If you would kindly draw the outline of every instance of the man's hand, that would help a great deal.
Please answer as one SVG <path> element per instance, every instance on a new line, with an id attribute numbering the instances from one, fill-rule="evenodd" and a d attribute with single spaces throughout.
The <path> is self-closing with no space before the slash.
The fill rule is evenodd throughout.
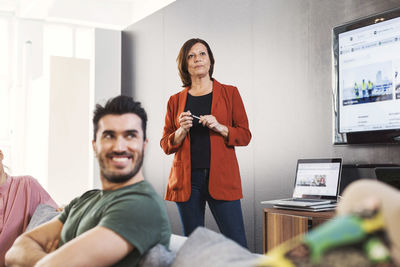
<path id="1" fill-rule="evenodd" d="M 56 218 L 49 222 L 19 237 L 6 255 L 6 267 L 28 267 L 32 266 L 39 267 L 55 266 L 60 267 L 68 267 L 72 266 L 76 267 L 85 266 L 111 266 L 123 258 L 135 248 L 132 245 L 118 234 L 107 228 L 98 226 L 80 235 L 57 249 L 63 224 Z"/>
<path id="2" fill-rule="evenodd" d="M 19 236 L 14 243 L 14 244 L 6 254 L 5 262 L 5 266 L 10 267 L 20 267 L 27 266 L 25 267 L 33 266 L 42 258 L 47 255 L 40 245 L 38 244 L 28 236 Z"/>
<path id="3" fill-rule="evenodd" d="M 58 248 L 59 240 L 60 239 L 56 239 L 56 240 L 51 241 L 46 244 L 45 251 L 48 254 L 54 251 Z"/>
<path id="4" fill-rule="evenodd" d="M 21 266 L 34 266 L 37 262 L 56 249 L 58 245 L 61 231 L 63 224 L 56 218 L 36 228 L 29 232 L 24 234 L 17 238 L 13 245 L 7 253 L 5 259 L 5 263 L 7 267 L 10 266 L 14 267 Z"/>
<path id="5" fill-rule="evenodd" d="M 98 226 L 78 236 L 64 245 L 41 259 L 34 267 L 50 267 L 54 266 L 61 267 L 68 267 L 72 266 L 76 267 L 91 266 L 110 266 L 118 262 L 134 249 L 132 245 L 118 234 L 107 228 L 100 226 Z"/>

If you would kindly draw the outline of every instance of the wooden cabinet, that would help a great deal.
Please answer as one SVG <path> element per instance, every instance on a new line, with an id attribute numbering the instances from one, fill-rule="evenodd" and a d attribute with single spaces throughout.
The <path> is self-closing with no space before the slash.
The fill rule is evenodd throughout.
<path id="1" fill-rule="evenodd" d="M 309 229 L 330 219 L 335 215 L 334 211 L 314 212 L 299 211 L 269 208 L 265 208 L 263 211 L 263 252 L 265 253 L 279 244 L 300 234 L 306 233 Z"/>

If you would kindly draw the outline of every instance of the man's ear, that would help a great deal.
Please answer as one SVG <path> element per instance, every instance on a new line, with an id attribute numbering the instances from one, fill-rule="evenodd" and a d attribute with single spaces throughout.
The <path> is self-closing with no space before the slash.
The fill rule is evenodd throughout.
<path id="1" fill-rule="evenodd" d="M 144 151 L 146 151 L 147 143 L 148 145 L 148 141 L 147 137 L 144 141 L 143 148 Z"/>
<path id="2" fill-rule="evenodd" d="M 95 140 L 92 140 L 92 146 L 94 153 L 95 157 L 97 157 L 96 142 Z"/>

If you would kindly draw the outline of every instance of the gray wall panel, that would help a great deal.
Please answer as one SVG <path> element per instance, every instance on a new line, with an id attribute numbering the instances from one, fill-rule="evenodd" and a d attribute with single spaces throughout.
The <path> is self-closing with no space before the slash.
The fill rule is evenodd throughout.
<path id="1" fill-rule="evenodd" d="M 254 20 L 254 78 L 256 95 L 254 108 L 256 112 L 253 131 L 256 136 L 254 149 L 255 157 L 255 201 L 256 211 L 255 215 L 256 233 L 254 237 L 257 245 L 256 251 L 261 251 L 262 247 L 262 207 L 260 200 L 277 198 L 291 194 L 295 164 L 298 157 L 302 157 L 310 151 L 311 143 L 308 136 L 313 134 L 303 124 L 310 124 L 309 107 L 303 103 L 309 99 L 309 87 L 306 91 L 308 81 L 307 76 L 308 71 L 307 60 L 307 41 L 308 3 L 303 1 L 277 1 L 269 1 L 267 6 L 264 1 L 256 1 Z"/>
<path id="2" fill-rule="evenodd" d="M 164 157 L 159 151 L 159 142 L 162 133 L 159 125 L 163 125 L 163 117 L 162 104 L 165 100 L 164 92 L 164 44 L 162 28 L 163 24 L 163 17 L 161 13 L 157 13 L 147 19 L 136 24 L 131 29 L 136 33 L 131 36 L 133 62 L 132 67 L 135 78 L 130 86 L 136 89 L 131 91 L 131 95 L 137 100 L 142 102 L 147 112 L 148 118 L 147 133 L 148 143 L 145 154 L 144 172 L 147 178 L 161 195 L 164 191 L 165 183 L 163 168 L 158 168 L 164 165 Z M 152 103 L 158 103 L 156 106 Z"/>
<path id="3" fill-rule="evenodd" d="M 95 31 L 95 68 L 94 66 L 95 75 L 94 88 L 95 86 L 94 99 L 94 103 L 99 103 L 104 104 L 110 98 L 121 94 L 121 73 L 122 69 L 121 62 L 122 57 L 121 53 L 122 49 L 122 45 L 121 32 L 112 30 L 100 29 L 96 28 Z M 97 158 L 93 158 L 93 188 L 101 188 L 101 182 L 98 175 L 100 171 Z"/>
<path id="4" fill-rule="evenodd" d="M 262 200 L 290 196 L 295 170 L 296 159 L 304 157 L 343 157 L 346 163 L 400 163 L 400 150 L 398 146 L 332 146 L 332 94 L 331 31 L 333 27 L 353 19 L 395 7 L 400 5 L 400 0 L 333 0 L 178 0 L 172 4 L 126 29 L 123 34 L 123 52 L 122 81 L 132 81 L 130 93 L 143 102 L 149 114 L 149 133 L 150 143 L 146 154 L 145 169 L 146 177 L 153 183 L 160 194 L 165 192 L 172 156 L 165 156 L 158 144 L 160 140 L 168 97 L 179 91 L 181 85 L 176 66 L 176 57 L 183 42 L 192 37 L 199 37 L 208 41 L 216 59 L 214 77 L 221 82 L 238 86 L 247 110 L 253 138 L 249 146 L 237 149 L 244 193 L 242 204 L 249 247 L 252 251 L 262 252 Z M 167 202 L 167 207 L 174 233 L 181 233 L 179 217 L 174 203 Z M 212 229 L 218 229 L 208 212 L 205 224 Z"/>

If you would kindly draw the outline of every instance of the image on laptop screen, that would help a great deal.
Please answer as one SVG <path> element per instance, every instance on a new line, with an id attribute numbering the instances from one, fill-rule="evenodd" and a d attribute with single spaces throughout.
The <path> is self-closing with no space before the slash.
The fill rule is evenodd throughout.
<path id="1" fill-rule="evenodd" d="M 314 196 L 327 197 L 336 197 L 338 192 L 339 184 L 340 180 L 341 164 L 341 159 L 316 159 L 314 160 L 299 160 L 298 162 L 296 174 L 295 185 L 293 196 L 295 198 L 300 198 L 306 195 Z"/>

